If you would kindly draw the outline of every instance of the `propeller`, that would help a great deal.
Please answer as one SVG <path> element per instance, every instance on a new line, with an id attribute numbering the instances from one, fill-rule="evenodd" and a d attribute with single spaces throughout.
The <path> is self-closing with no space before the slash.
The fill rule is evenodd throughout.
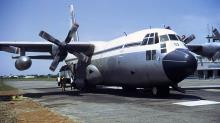
<path id="1" fill-rule="evenodd" d="M 65 40 L 62 42 L 52 36 L 46 32 L 45 31 L 41 31 L 39 34 L 39 36 L 48 41 L 58 46 L 58 47 L 55 54 L 53 54 L 54 56 L 53 60 L 50 66 L 50 70 L 54 72 L 57 67 L 59 63 L 59 62 L 63 61 L 66 57 L 68 53 L 69 52 L 73 52 L 71 48 L 70 48 L 68 44 L 71 40 L 74 34 L 77 30 L 79 26 L 77 23 L 74 23 L 70 30 L 69 31 L 67 36 Z"/>
<path id="2" fill-rule="evenodd" d="M 75 24 L 76 22 L 76 16 L 74 7 L 71 3 L 70 8 L 70 13 L 71 19 L 70 17 L 71 26 Z M 76 31 L 73 35 L 73 40 L 75 41 L 79 41 L 78 31 Z"/>
<path id="3" fill-rule="evenodd" d="M 77 23 L 74 23 L 69 32 L 65 40 L 66 43 L 69 43 L 71 40 L 74 35 L 75 37 L 75 33 L 76 33 L 79 26 Z M 75 39 L 75 38 L 74 37 L 74 39 Z"/>
<path id="4" fill-rule="evenodd" d="M 215 28 L 214 30 L 213 28 L 213 34 L 215 35 L 215 39 L 220 40 L 220 35 L 219 31 Z"/>
<path id="5" fill-rule="evenodd" d="M 193 34 L 191 34 L 191 35 L 181 40 L 186 44 L 187 44 L 194 40 L 195 39 L 195 35 Z"/>

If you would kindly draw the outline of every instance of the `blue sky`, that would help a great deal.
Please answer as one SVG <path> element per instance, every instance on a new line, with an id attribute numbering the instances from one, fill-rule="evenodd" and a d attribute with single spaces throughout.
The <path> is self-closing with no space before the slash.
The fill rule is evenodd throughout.
<path id="1" fill-rule="evenodd" d="M 188 35 L 193 33 L 197 36 L 193 43 L 202 43 L 206 42 L 205 36 L 207 35 L 207 24 L 220 28 L 220 0 L 171 0 L 167 1 L 163 0 L 99 0 L 0 0 L 0 41 L 44 41 L 37 35 L 41 30 L 45 30 L 57 38 L 61 40 L 65 39 L 67 33 L 70 27 L 70 22 L 69 5 L 73 3 L 75 7 L 77 20 L 80 26 L 79 31 L 80 40 L 84 41 L 93 40 L 105 40 L 107 41 L 123 35 L 123 32 L 129 33 L 150 27 L 163 27 L 163 25 L 170 25 L 174 31 L 181 35 L 184 34 Z M 30 69 L 25 71 L 18 71 L 14 66 L 15 60 L 11 59 L 12 54 L 0 52 L 0 75 L 21 74 L 46 74 L 50 73 L 49 68 L 51 61 L 41 60 L 34 60 Z"/>

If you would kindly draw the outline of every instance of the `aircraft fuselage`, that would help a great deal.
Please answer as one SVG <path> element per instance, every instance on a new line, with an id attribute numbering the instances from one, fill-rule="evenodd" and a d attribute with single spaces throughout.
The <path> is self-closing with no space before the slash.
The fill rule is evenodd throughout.
<path id="1" fill-rule="evenodd" d="M 105 42 L 94 42 L 95 48 L 94 54 L 92 55 L 90 63 L 83 68 L 87 71 L 84 73 L 88 83 L 98 85 L 117 85 L 121 86 L 128 85 L 134 87 L 149 87 L 156 86 L 177 84 L 195 71 L 197 66 L 197 62 L 195 58 L 188 50 L 185 46 L 184 43 L 179 40 L 175 32 L 171 30 L 165 29 L 151 29 L 147 30 L 143 30 L 111 41 Z M 77 65 L 78 59 L 69 53 L 65 61 L 66 61 L 67 65 Z"/>

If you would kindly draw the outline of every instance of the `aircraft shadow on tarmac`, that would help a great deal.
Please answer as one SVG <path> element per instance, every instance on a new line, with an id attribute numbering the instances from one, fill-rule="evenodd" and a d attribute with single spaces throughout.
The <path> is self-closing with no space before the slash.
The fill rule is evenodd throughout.
<path id="1" fill-rule="evenodd" d="M 46 92 L 32 93 L 27 93 L 23 94 L 23 96 L 33 98 L 39 98 L 45 96 L 49 96 L 56 95 L 63 96 L 61 95 L 65 96 L 63 95 L 72 96 L 82 96 L 79 91 L 71 91 L 67 90 L 69 91 L 63 91 L 65 92 L 60 91 Z"/>
<path id="2" fill-rule="evenodd" d="M 24 95 L 22 96 L 33 98 L 40 98 L 44 96 L 53 96 L 58 95 L 63 96 L 61 95 L 67 96 L 84 97 L 86 98 L 88 94 L 91 96 L 94 94 L 94 96 L 97 94 L 102 95 L 103 93 L 103 97 L 105 95 L 109 95 L 127 97 L 141 98 L 156 99 L 185 99 L 194 100 L 203 99 L 203 98 L 191 94 L 187 94 L 187 91 L 185 94 L 173 91 L 172 90 L 169 96 L 157 97 L 153 96 L 150 91 L 142 89 L 138 89 L 135 91 L 126 92 L 121 89 L 107 88 L 97 88 L 88 92 L 81 92 L 77 90 L 73 90 L 67 89 L 66 91 L 62 92 L 61 89 L 57 89 L 53 90 L 55 88 L 35 88 L 37 89 L 42 91 L 43 92 L 35 93 L 24 93 Z M 46 91 L 49 90 L 51 91 Z"/>
<path id="3" fill-rule="evenodd" d="M 119 96 L 127 97 L 144 98 L 148 98 L 157 99 L 155 98 L 162 99 L 189 99 L 193 100 L 197 99 L 201 99 L 203 98 L 194 95 L 190 95 L 186 93 L 185 94 L 173 91 L 169 94 L 171 95 L 166 96 L 162 96 L 156 97 L 152 95 L 150 90 L 138 89 L 134 91 L 129 91 L 131 92 L 124 91 L 121 89 L 104 88 L 99 88 L 90 93 L 99 94 L 105 94 Z"/>

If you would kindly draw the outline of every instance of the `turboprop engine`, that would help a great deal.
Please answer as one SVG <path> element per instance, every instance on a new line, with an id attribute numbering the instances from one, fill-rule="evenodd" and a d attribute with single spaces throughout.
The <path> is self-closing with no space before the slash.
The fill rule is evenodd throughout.
<path id="1" fill-rule="evenodd" d="M 21 56 L 16 60 L 15 65 L 16 69 L 21 70 L 19 71 L 27 70 L 29 67 L 30 69 L 30 67 L 32 63 L 31 59 L 29 58 L 31 57 L 25 56 Z"/>

